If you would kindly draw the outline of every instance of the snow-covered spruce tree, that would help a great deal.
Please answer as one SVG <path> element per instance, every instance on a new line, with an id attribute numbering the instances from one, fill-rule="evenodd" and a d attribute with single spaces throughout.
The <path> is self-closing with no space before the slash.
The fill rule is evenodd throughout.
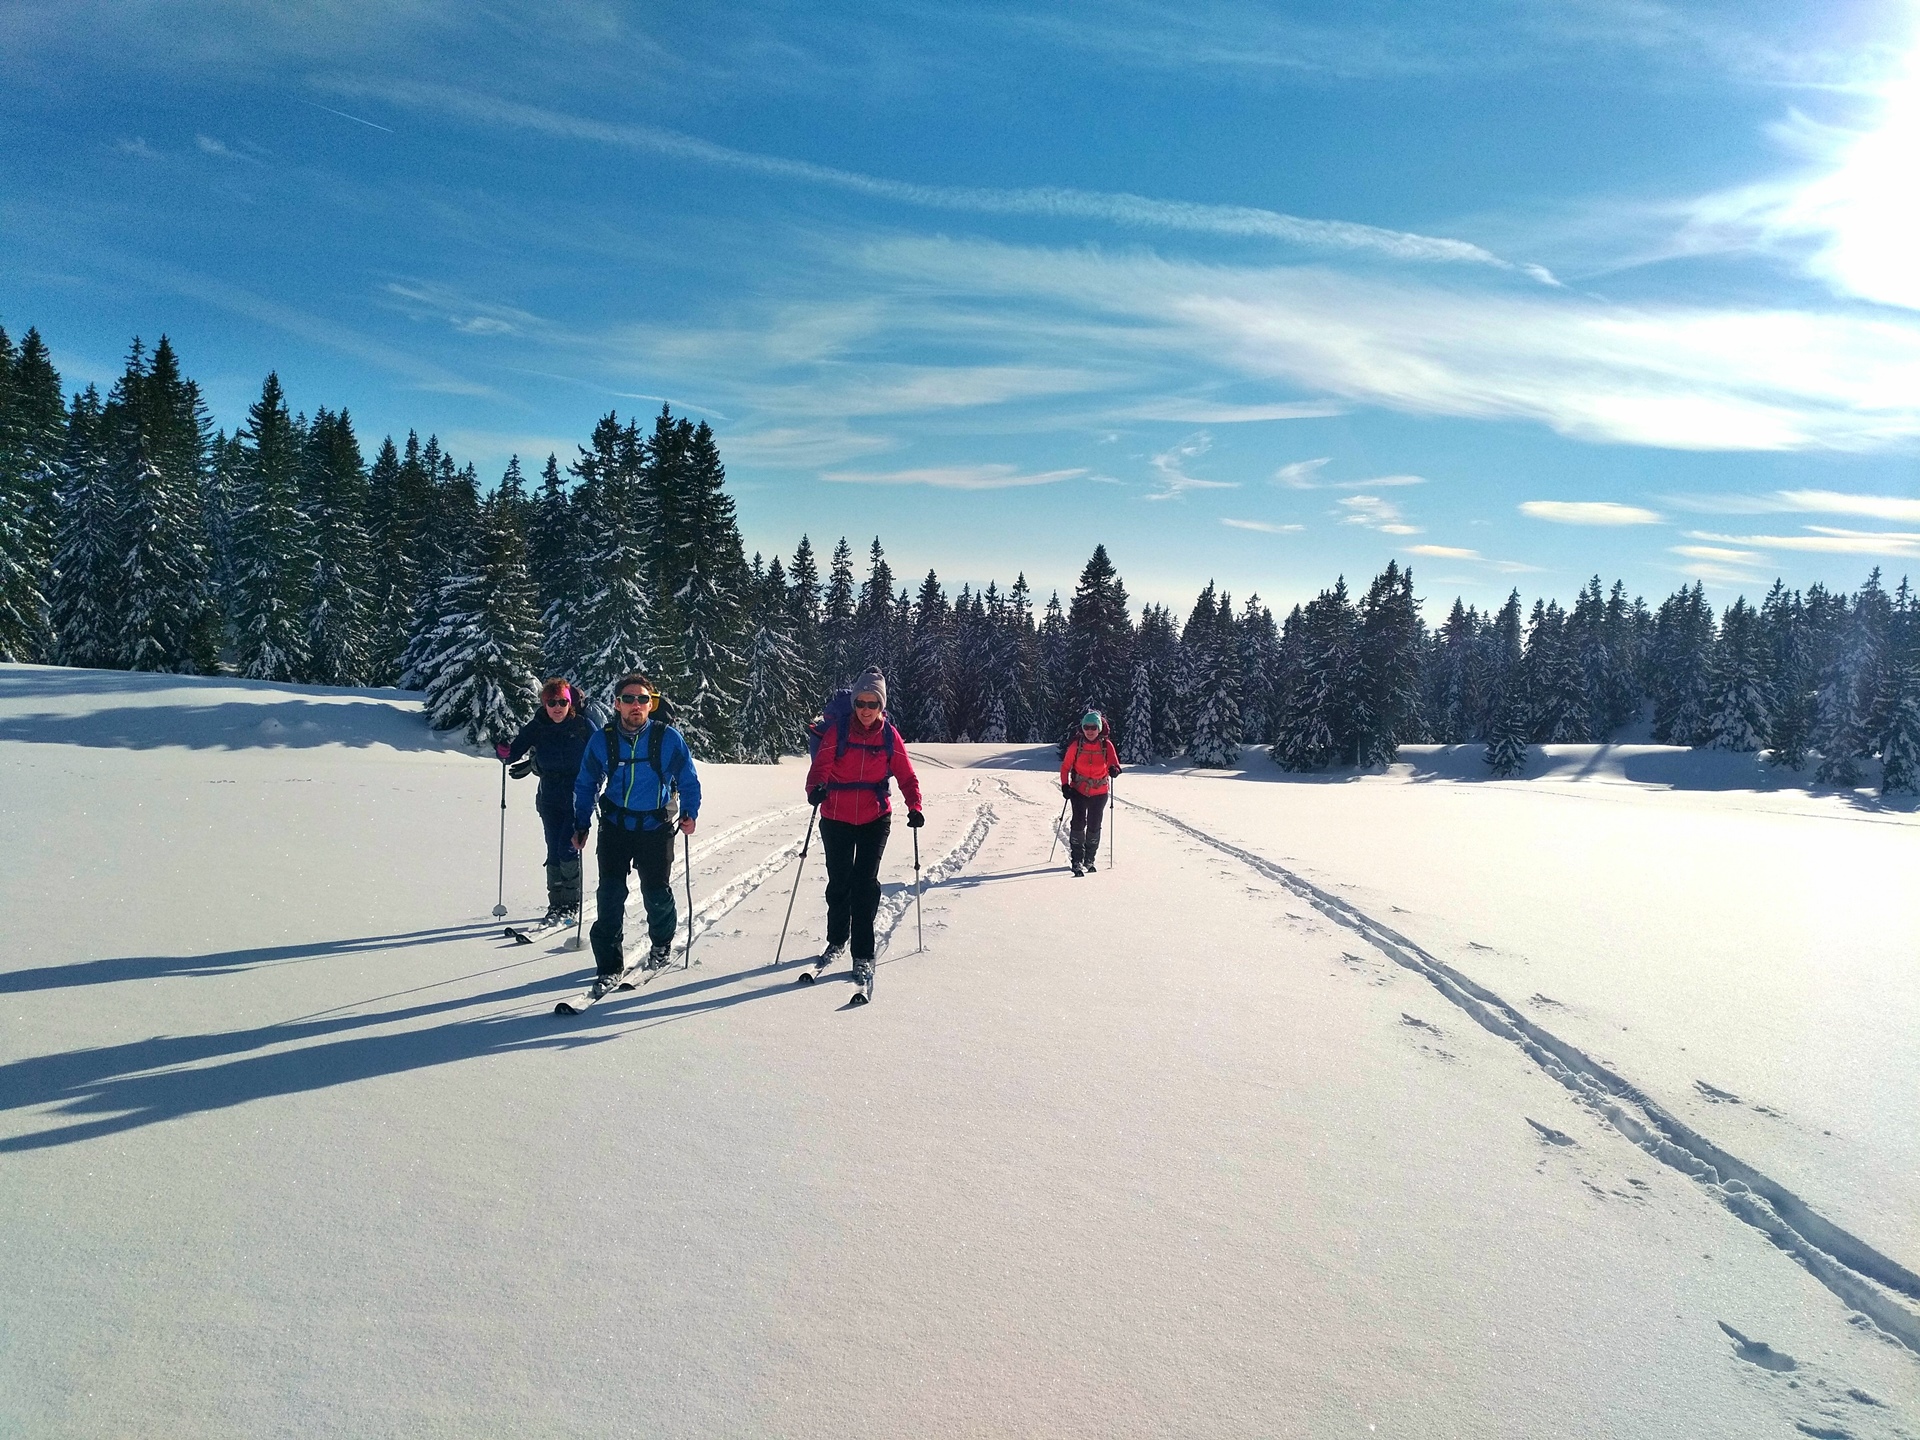
<path id="1" fill-rule="evenodd" d="M 1456 744 L 1479 737 L 1477 731 L 1484 702 L 1477 690 L 1482 680 L 1479 662 L 1481 655 L 1479 613 L 1456 597 L 1450 614 L 1435 636 L 1428 658 L 1426 712 L 1430 728 L 1439 743 Z"/>
<path id="2" fill-rule="evenodd" d="M 889 707 L 905 739 L 941 743 L 951 739 L 944 694 L 950 615 L 946 596 L 935 571 L 930 569 L 920 586 L 911 625 L 903 645 L 897 672 L 890 672 Z"/>
<path id="3" fill-rule="evenodd" d="M 892 572 L 879 538 L 875 536 L 869 550 L 869 574 L 862 587 L 853 619 L 852 648 L 847 681 L 867 665 L 878 665 L 890 678 L 898 668 L 898 631 Z"/>
<path id="4" fill-rule="evenodd" d="M 1269 744 L 1276 727 L 1275 695 L 1280 668 L 1280 637 L 1272 612 L 1261 603 L 1257 594 L 1249 598 L 1238 623 L 1241 666 L 1241 688 L 1243 742 L 1249 744 Z"/>
<path id="5" fill-rule="evenodd" d="M 1152 697 L 1152 734 L 1149 741 L 1151 752 L 1156 759 L 1183 753 L 1185 741 L 1178 689 L 1180 666 L 1180 640 L 1171 610 L 1162 604 L 1144 607 L 1135 642 L 1135 657 L 1146 662 Z"/>
<path id="6" fill-rule="evenodd" d="M 510 739 L 533 714 L 539 687 L 539 639 L 534 590 L 524 562 L 524 542 L 511 504 L 496 495 L 477 514 L 469 569 L 443 582 L 434 648 L 419 666 L 429 724 L 436 730 L 461 730 L 469 744 L 493 745 Z"/>
<path id="7" fill-rule="evenodd" d="M 1713 613 L 1705 598 L 1703 583 L 1697 581 L 1693 587 L 1681 589 L 1662 603 L 1654 618 L 1648 667 L 1648 686 L 1654 701 L 1653 739 L 1662 744 L 1698 745 L 1704 734 L 1710 710 L 1709 682 L 1715 627 Z"/>
<path id="8" fill-rule="evenodd" d="M 369 501 L 367 472 L 348 413 L 319 410 L 309 428 L 302 464 L 304 505 L 312 529 L 313 558 L 303 619 L 307 655 L 306 678 L 313 683 L 347 687 L 368 685 L 372 677 L 371 644 L 373 624 L 371 549 L 364 523 Z"/>
<path id="9" fill-rule="evenodd" d="M 1767 701 L 1768 687 L 1766 637 L 1758 615 L 1741 596 L 1724 612 L 1713 662 L 1714 703 L 1703 742 L 1713 748 L 1744 752 L 1757 751 L 1765 745 L 1772 726 Z"/>
<path id="10" fill-rule="evenodd" d="M 1066 619 L 1057 592 L 1052 592 L 1036 629 L 1030 703 L 1039 737 L 1053 743 L 1063 755 L 1069 738 L 1065 727 L 1077 719 L 1080 712 L 1074 708 L 1074 698 L 1064 693 L 1070 682 Z"/>
<path id="11" fill-rule="evenodd" d="M 1196 620 L 1190 622 L 1185 637 L 1191 640 L 1196 627 L 1201 631 L 1201 640 L 1193 647 L 1190 673 L 1193 678 L 1193 727 L 1186 754 L 1198 767 L 1225 768 L 1239 763 L 1241 744 L 1241 712 L 1238 692 L 1241 680 L 1241 659 L 1230 599 L 1223 593 L 1210 620 L 1198 620 L 1202 604 L 1210 603 L 1213 587 L 1210 583 L 1195 610 Z"/>
<path id="12" fill-rule="evenodd" d="M 1523 627 L 1520 596 L 1516 587 L 1500 609 L 1491 616 L 1480 638 L 1487 680 L 1483 695 L 1483 707 L 1474 734 L 1490 738 L 1506 719 L 1515 692 L 1524 697 L 1525 692 Z"/>
<path id="13" fill-rule="evenodd" d="M 47 593 L 50 585 L 61 460 L 66 440 L 66 410 L 59 376 L 36 329 L 28 329 L 17 351 L 0 328 L 0 661 L 37 662 L 52 658 L 55 646 Z"/>
<path id="14" fill-rule="evenodd" d="M 111 669 L 118 665 L 121 652 L 118 618 L 120 571 L 120 513 L 109 464 L 103 405 L 95 388 L 90 385 L 74 399 L 68 415 L 66 443 L 62 459 L 54 563 L 49 598 L 58 664 Z"/>
<path id="15" fill-rule="evenodd" d="M 411 621 L 411 605 L 418 577 L 414 543 L 428 507 L 430 482 L 422 465 L 417 435 L 409 432 L 403 453 L 388 436 L 384 439 L 369 470 L 365 526 L 373 559 L 371 604 L 370 679 L 377 686 L 396 683 Z"/>
<path id="16" fill-rule="evenodd" d="M 288 410 L 276 373 L 270 373 L 240 435 L 242 454 L 231 537 L 235 592 L 231 606 L 236 666 L 247 679 L 295 680 L 305 668 L 305 589 L 312 562 L 307 525 L 299 506 L 299 457 L 303 439 Z"/>
<path id="17" fill-rule="evenodd" d="M 1302 610 L 1298 627 L 1298 669 L 1290 687 L 1271 752 L 1274 761 L 1289 771 L 1312 771 L 1333 764 L 1352 764 L 1358 737 L 1356 693 L 1360 683 L 1359 620 L 1341 576 L 1332 589 L 1324 591 Z"/>
<path id="18" fill-rule="evenodd" d="M 982 740 L 989 725 L 991 703 L 998 693 L 993 686 L 993 638 L 983 596 L 964 585 L 950 617 L 950 637 L 946 649 L 943 691 L 946 701 L 946 721 L 948 732 L 956 739 Z M 1004 739 L 1004 704 L 1000 721 Z"/>
<path id="19" fill-rule="evenodd" d="M 1805 605 L 1798 592 L 1788 592 L 1783 582 L 1777 579 L 1761 606 L 1760 623 L 1765 639 L 1771 684 L 1767 699 L 1771 723 L 1767 739 L 1769 763 L 1797 769 L 1805 765 L 1810 750 L 1815 719 L 1815 689 Z"/>
<path id="20" fill-rule="evenodd" d="M 821 588 L 816 558 L 808 537 L 804 533 L 787 568 L 788 592 L 786 601 L 789 611 L 794 642 L 801 666 L 797 681 L 799 694 L 808 697 L 823 695 L 826 687 L 825 659 L 822 641 Z"/>
<path id="21" fill-rule="evenodd" d="M 860 668 L 854 658 L 855 645 L 854 626 L 856 595 L 850 545 L 843 535 L 832 553 L 822 615 L 822 643 L 823 663 L 821 691 L 829 691 L 850 683 Z"/>
<path id="22" fill-rule="evenodd" d="M 671 680 L 662 679 L 654 579 L 649 562 L 648 497 L 644 495 L 639 436 L 630 426 L 624 431 L 610 414 L 596 426 L 590 450 L 584 449 L 575 469 L 582 477 L 582 534 L 588 552 L 581 568 L 584 596 L 574 622 L 577 648 L 577 683 L 596 722 L 610 711 L 613 686 L 624 673 L 637 669 L 647 672 L 662 691 L 672 695 Z"/>
<path id="23" fill-rule="evenodd" d="M 1007 739 L 1019 743 L 1034 743 L 1040 739 L 1041 710 L 1037 710 L 1040 642 L 1032 608 L 1032 593 L 1022 571 L 1009 591 L 995 629 L 995 689 L 1007 710 Z"/>
<path id="24" fill-rule="evenodd" d="M 1530 739 L 1537 743 L 1583 743 L 1586 739 L 1588 706 L 1583 673 L 1569 632 L 1568 617 L 1556 601 L 1537 600 L 1530 617 L 1522 665 L 1525 687 L 1532 705 Z"/>
<path id="25" fill-rule="evenodd" d="M 1131 765 L 1150 764 L 1156 757 L 1153 750 L 1153 719 L 1154 699 L 1148 663 L 1144 656 L 1136 656 L 1132 666 L 1123 742 L 1120 752 L 1122 762 Z"/>
<path id="26" fill-rule="evenodd" d="M 682 419 L 677 456 L 676 514 L 663 515 L 669 526 L 663 535 L 673 603 L 680 625 L 680 669 L 685 678 L 675 721 L 697 754 L 716 761 L 734 760 L 740 753 L 738 726 L 744 682 L 748 572 L 733 502 L 725 490 L 725 472 L 711 428 L 705 421 L 690 427 Z"/>
<path id="27" fill-rule="evenodd" d="M 1817 699 L 1816 747 L 1823 758 L 1815 776 L 1818 783 L 1851 789 L 1862 783 L 1864 763 L 1871 758 L 1877 734 L 1876 711 L 1880 705 L 1885 659 L 1887 605 L 1877 566 L 1853 600 L 1838 649 L 1823 675 Z"/>
<path id="28" fill-rule="evenodd" d="M 740 723 L 742 753 L 748 763 L 775 763 L 781 755 L 801 753 L 804 748 L 803 727 L 810 712 L 810 692 L 805 688 L 806 668 L 794 635 L 787 576 L 777 554 L 768 568 L 753 606 L 754 630 L 750 640 Z"/>
<path id="29" fill-rule="evenodd" d="M 1126 697 L 1134 635 L 1126 589 L 1103 544 L 1097 546 L 1081 572 L 1068 612 L 1065 697 L 1068 711 L 1082 712 L 1089 707 L 1101 709 L 1117 731 L 1122 721 L 1117 712 Z M 1062 714 L 1056 717 L 1063 736 L 1072 734 L 1080 713 Z"/>
<path id="30" fill-rule="evenodd" d="M 1532 722 L 1529 703 L 1525 693 L 1523 672 L 1516 667 L 1512 680 L 1503 690 L 1500 709 L 1487 742 L 1485 760 L 1494 776 L 1503 778 L 1523 772 L 1528 752 L 1527 736 Z"/>
<path id="31" fill-rule="evenodd" d="M 1425 637 L 1412 587 L 1412 574 L 1390 559 L 1387 569 L 1372 582 L 1358 609 L 1358 698 L 1353 763 L 1363 767 L 1390 765 L 1396 757 L 1399 744 L 1419 739 L 1420 659 Z"/>
<path id="32" fill-rule="evenodd" d="M 427 663 L 446 612 L 444 608 L 448 582 L 471 571 L 477 563 L 480 543 L 480 501 L 477 475 L 471 464 L 457 468 L 452 457 L 441 449 L 437 437 L 431 435 L 421 453 L 421 464 L 432 480 L 425 515 L 416 540 L 416 586 L 406 647 L 401 656 L 401 683 L 404 688 L 424 689 Z"/>
<path id="33" fill-rule="evenodd" d="M 538 491 L 530 500 L 527 523 L 529 572 L 534 583 L 542 621 L 545 674 L 563 676 L 573 673 L 574 665 L 569 639 L 572 615 L 578 603 L 581 581 L 576 508 L 564 482 L 555 454 L 548 455 Z"/>
<path id="34" fill-rule="evenodd" d="M 1881 739 L 1883 795 L 1920 793 L 1920 664 L 1910 660 L 1898 666 L 1892 677 L 1886 726 Z"/>
<path id="35" fill-rule="evenodd" d="M 170 672 L 209 672 L 217 667 L 219 637 L 201 500 L 210 449 L 211 425 L 195 385 L 183 376 L 169 340 L 163 335 L 149 361 L 129 364 L 107 405 L 109 459 L 120 504 L 122 552 L 120 662 L 127 669 Z"/>

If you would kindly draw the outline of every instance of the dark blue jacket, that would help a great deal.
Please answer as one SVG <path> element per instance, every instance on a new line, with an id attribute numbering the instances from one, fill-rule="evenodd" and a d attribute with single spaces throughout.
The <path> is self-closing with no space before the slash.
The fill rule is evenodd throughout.
<path id="1" fill-rule="evenodd" d="M 550 720 L 543 709 L 521 729 L 510 743 L 508 761 L 516 761 L 531 748 L 540 780 L 536 803 L 538 808 L 566 811 L 570 806 L 581 759 L 593 730 L 589 722 L 576 712 L 560 722 Z"/>
<path id="2" fill-rule="evenodd" d="M 647 763 L 650 727 L 664 722 L 652 721 L 630 737 L 616 727 L 618 753 L 610 779 L 605 729 L 595 730 L 586 744 L 574 788 L 575 832 L 587 831 L 602 784 L 606 783 L 609 802 L 629 812 L 646 812 L 665 807 L 671 786 L 678 786 L 682 817 L 697 818 L 701 797 L 700 783 L 690 750 L 680 732 L 670 725 L 663 725 L 659 775 Z M 623 828 L 658 829 L 659 822 L 650 817 L 628 816 Z"/>

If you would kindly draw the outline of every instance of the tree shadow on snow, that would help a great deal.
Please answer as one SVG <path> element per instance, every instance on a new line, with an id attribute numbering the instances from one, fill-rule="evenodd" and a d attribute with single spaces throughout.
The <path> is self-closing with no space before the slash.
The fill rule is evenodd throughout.
<path id="1" fill-rule="evenodd" d="M 364 749 L 378 744 L 405 751 L 472 754 L 457 741 L 428 730 L 423 717 L 378 699 L 326 700 L 295 697 L 263 702 L 229 701 L 127 705 L 79 715 L 42 711 L 0 716 L 0 742 L 76 745 L 93 748 L 144 750 L 170 746 L 199 750 L 294 749 L 335 744 Z"/>

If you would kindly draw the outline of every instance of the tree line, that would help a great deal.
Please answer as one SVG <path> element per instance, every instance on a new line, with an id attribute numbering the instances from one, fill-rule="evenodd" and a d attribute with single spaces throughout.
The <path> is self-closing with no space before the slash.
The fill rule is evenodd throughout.
<path id="1" fill-rule="evenodd" d="M 540 675 L 567 675 L 599 706 L 624 671 L 643 668 L 672 701 L 676 720 L 703 758 L 765 762 L 802 749 L 804 725 L 827 690 L 873 662 L 888 673 L 894 718 L 909 741 L 1061 742 L 1089 706 L 1108 714 L 1124 760 L 1230 765 L 1254 745 L 1290 771 L 1388 764 L 1403 743 L 1481 743 L 1494 774 L 1518 773 L 1530 744 L 1606 740 L 1650 713 L 1656 741 L 1759 752 L 1835 786 L 1861 785 L 1875 759 L 1888 792 L 1920 784 L 1920 604 L 1905 579 L 1889 594 L 1877 569 L 1853 595 L 1775 585 L 1756 609 L 1742 596 L 1717 617 L 1697 582 L 1653 607 L 1595 576 L 1569 610 L 1545 598 L 1482 612 L 1457 599 L 1437 628 L 1426 625 L 1411 571 L 1393 561 L 1355 598 L 1342 579 L 1280 620 L 1254 594 L 1239 605 L 1210 582 L 1182 622 L 1164 605 L 1134 611 L 1105 546 L 1095 547 L 1068 602 L 1037 602 L 1024 576 L 950 594 L 932 569 L 915 587 L 899 583 L 876 536 L 859 575 L 845 537 L 822 565 L 805 535 L 789 557 L 746 556 L 714 433 L 664 408 L 648 428 L 609 412 L 565 468 L 553 454 L 532 482 L 514 458 L 489 490 L 433 438 L 383 439 L 369 464 L 346 410 L 294 414 L 274 374 L 234 433 L 218 431 L 165 336 L 150 352 L 137 339 L 106 398 L 91 385 L 68 398 L 36 330 L 16 345 L 0 329 L 0 659 L 424 691 L 430 723 L 487 742 L 510 734 L 531 714 Z"/>

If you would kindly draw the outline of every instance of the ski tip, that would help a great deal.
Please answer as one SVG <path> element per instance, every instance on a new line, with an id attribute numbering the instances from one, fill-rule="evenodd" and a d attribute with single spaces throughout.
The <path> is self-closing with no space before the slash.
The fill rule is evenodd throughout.
<path id="1" fill-rule="evenodd" d="M 522 932 L 515 932 L 513 935 L 514 942 L 518 945 L 532 945 L 533 941 L 531 936 Z"/>
<path id="2" fill-rule="evenodd" d="M 849 1002 L 849 1006 L 863 1006 L 869 1003 L 869 997 L 863 992 L 854 994 Z"/>
<path id="3" fill-rule="evenodd" d="M 559 1002 L 554 1008 L 554 1015 L 569 1016 L 579 1013 L 572 1006 L 565 1002 Z"/>
<path id="4" fill-rule="evenodd" d="M 810 972 L 804 972 L 796 977 L 796 983 L 803 985 L 811 985 L 815 983 L 815 976 Z"/>

